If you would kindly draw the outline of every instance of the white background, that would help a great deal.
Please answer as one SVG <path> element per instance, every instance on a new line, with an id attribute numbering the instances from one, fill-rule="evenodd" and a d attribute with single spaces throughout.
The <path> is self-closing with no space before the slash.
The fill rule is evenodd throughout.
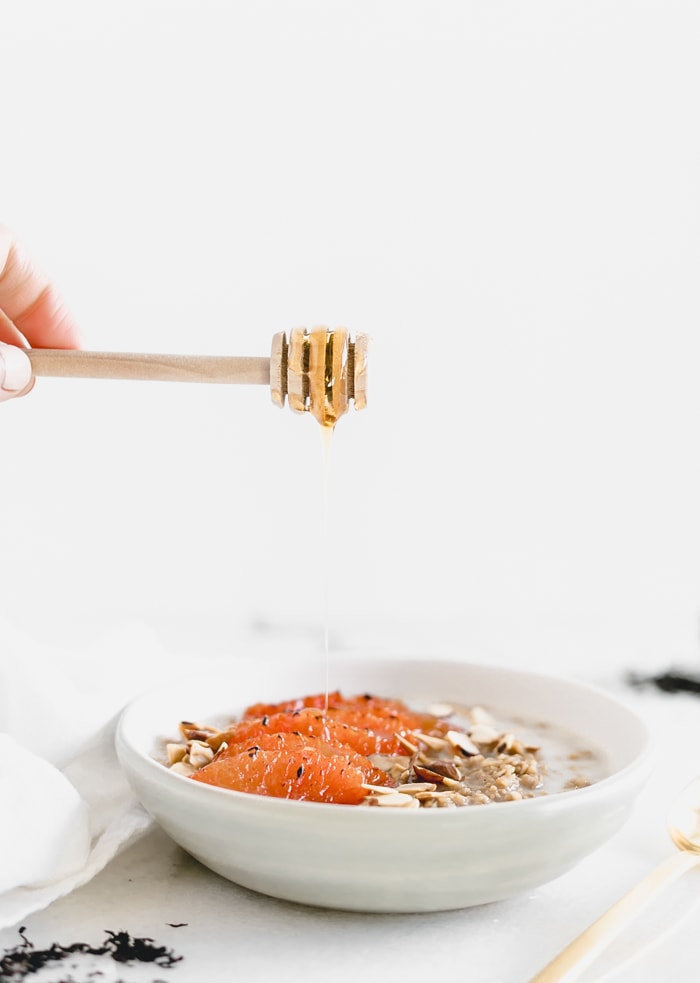
<path id="1" fill-rule="evenodd" d="M 505 2 L 121 0 L 117 3 L 0 0 L 0 214 L 53 278 L 82 327 L 87 349 L 266 356 L 274 332 L 325 323 L 371 334 L 370 406 L 340 421 L 332 444 L 332 548 L 322 548 L 321 432 L 314 420 L 274 408 L 264 388 L 49 380 L 0 411 L 2 546 L 0 613 L 48 631 L 63 622 L 139 617 L 231 627 L 264 623 L 283 638 L 301 624 L 321 633 L 325 581 L 331 580 L 331 626 L 408 625 L 417 619 L 493 645 L 561 646 L 563 666 L 584 659 L 590 636 L 622 659 L 659 664 L 695 660 L 700 592 L 700 126 L 700 5 L 679 0 Z"/>

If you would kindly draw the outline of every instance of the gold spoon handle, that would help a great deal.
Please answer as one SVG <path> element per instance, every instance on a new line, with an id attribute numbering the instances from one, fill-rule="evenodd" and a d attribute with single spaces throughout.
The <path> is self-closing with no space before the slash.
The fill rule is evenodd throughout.
<path id="1" fill-rule="evenodd" d="M 161 354 L 97 352 L 66 350 L 29 349 L 27 353 L 35 376 L 102 379 L 125 379 L 145 381 L 166 381 L 241 384 L 270 384 L 270 359 L 249 357 L 171 355 Z"/>
<path id="2" fill-rule="evenodd" d="M 556 983 L 575 980 L 580 974 L 613 939 L 618 934 L 643 910 L 658 890 L 667 885 L 700 862 L 700 854 L 685 851 L 674 854 L 650 873 L 572 942 L 528 983 Z"/>

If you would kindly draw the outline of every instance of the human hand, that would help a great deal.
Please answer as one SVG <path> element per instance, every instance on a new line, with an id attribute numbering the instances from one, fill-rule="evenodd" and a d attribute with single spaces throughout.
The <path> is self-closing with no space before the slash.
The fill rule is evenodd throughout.
<path id="1" fill-rule="evenodd" d="M 34 386 L 31 363 L 23 349 L 27 347 L 74 349 L 80 347 L 80 339 L 77 327 L 63 305 L 50 281 L 34 265 L 10 231 L 0 225 L 0 402 L 29 392 Z"/>

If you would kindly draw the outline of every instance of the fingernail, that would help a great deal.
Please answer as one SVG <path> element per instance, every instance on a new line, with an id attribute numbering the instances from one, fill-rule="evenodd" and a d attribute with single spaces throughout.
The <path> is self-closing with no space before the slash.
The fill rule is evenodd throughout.
<path id="1" fill-rule="evenodd" d="M 32 380 L 32 367 L 31 362 L 27 355 L 22 349 L 15 346 L 1 344 L 0 349 L 0 365 L 4 367 L 4 375 L 1 387 L 5 392 L 18 393 L 27 388 Z"/>

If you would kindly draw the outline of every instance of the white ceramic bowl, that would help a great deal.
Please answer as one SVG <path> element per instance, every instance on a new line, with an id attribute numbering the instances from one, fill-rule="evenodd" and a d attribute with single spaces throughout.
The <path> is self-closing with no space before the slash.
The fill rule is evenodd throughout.
<path id="1" fill-rule="evenodd" d="M 600 690 L 566 679 L 463 662 L 397 658 L 331 659 L 330 685 L 348 695 L 361 692 L 400 698 L 417 707 L 435 701 L 480 705 L 571 729 L 605 752 L 607 777 L 587 787 L 526 800 L 444 809 L 384 809 L 273 799 L 203 785 L 169 771 L 152 757 L 164 739 L 177 739 L 177 724 L 182 718 L 201 722 L 240 713 L 248 703 L 286 699 L 323 690 L 323 660 L 309 662 L 232 659 L 205 677 L 166 687 L 136 699 L 123 713 L 117 732 L 117 751 L 130 784 L 145 808 L 174 840 L 206 866 L 234 882 L 275 897 L 317 906 L 369 912 L 415 912 L 454 909 L 495 901 L 524 892 L 560 876 L 613 835 L 626 820 L 650 770 L 649 736 L 643 723 L 629 709 Z"/>

